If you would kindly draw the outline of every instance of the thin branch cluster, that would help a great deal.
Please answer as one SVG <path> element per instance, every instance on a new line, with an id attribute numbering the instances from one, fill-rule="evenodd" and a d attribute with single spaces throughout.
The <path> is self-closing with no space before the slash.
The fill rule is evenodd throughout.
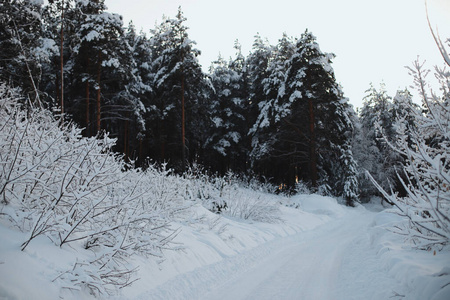
<path id="1" fill-rule="evenodd" d="M 396 129 L 398 134 L 396 142 L 389 145 L 405 158 L 405 166 L 403 170 L 398 170 L 398 177 L 406 192 L 406 197 L 401 197 L 395 193 L 389 193 L 384 189 L 372 178 L 372 180 L 388 201 L 392 202 L 409 221 L 409 225 L 401 230 L 416 247 L 422 249 L 441 249 L 449 244 L 450 236 L 450 104 L 450 74 L 448 70 L 436 68 L 434 74 L 441 86 L 440 96 L 432 91 L 428 86 L 426 79 L 429 71 L 424 69 L 423 64 L 417 60 L 409 71 L 414 78 L 415 85 L 421 96 L 424 110 L 419 111 L 410 106 L 410 115 L 398 117 L 396 124 Z M 415 128 L 408 126 L 406 119 L 412 117 L 415 121 Z"/>
<path id="2" fill-rule="evenodd" d="M 68 245 L 90 251 L 90 259 L 74 262 L 72 270 L 63 270 L 55 280 L 63 280 L 66 287 L 77 290 L 87 288 L 93 294 L 108 294 L 131 283 L 136 270 L 128 265 L 127 259 L 136 254 L 155 257 L 163 261 L 163 250 L 176 248 L 171 243 L 177 232 L 169 223 L 183 206 L 177 189 L 172 190 L 164 175 L 153 167 L 145 171 L 131 168 L 119 157 L 110 150 L 115 141 L 106 135 L 100 138 L 82 138 L 80 129 L 70 124 L 62 126 L 54 119 L 49 111 L 38 109 L 25 110 L 19 106 L 18 95 L 2 83 L 0 92 L 0 221 L 10 224 L 27 233 L 28 237 L 21 246 L 21 250 L 26 251 L 38 237 L 44 236 L 60 247 Z"/>

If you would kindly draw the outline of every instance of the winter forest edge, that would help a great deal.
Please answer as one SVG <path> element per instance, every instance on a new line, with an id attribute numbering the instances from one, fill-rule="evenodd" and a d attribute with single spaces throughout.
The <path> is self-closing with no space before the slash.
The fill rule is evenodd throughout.
<path id="1" fill-rule="evenodd" d="M 60 248 L 67 245 L 96 253 L 60 272 L 57 279 L 69 290 L 87 289 L 93 295 L 113 295 L 134 282 L 138 270 L 126 263 L 133 254 L 163 261 L 165 251 L 182 249 L 174 240 L 179 232 L 172 221 L 187 222 L 189 210 L 196 202 L 215 213 L 240 219 L 271 223 L 282 222 L 277 203 L 255 195 L 258 200 L 225 198 L 224 193 L 238 186 L 255 192 L 279 193 L 286 197 L 298 193 L 314 193 L 337 198 L 348 206 L 356 206 L 377 196 L 408 220 L 408 226 L 392 228 L 415 248 L 426 251 L 449 251 L 450 225 L 450 77 L 449 41 L 434 36 L 447 68 L 436 67 L 432 74 L 419 59 L 408 70 L 421 99 L 415 99 L 406 88 L 392 97 L 382 87 L 369 86 L 362 109 L 355 112 L 336 80 L 331 64 L 334 55 L 320 51 L 316 37 L 307 30 L 297 39 L 283 35 L 277 45 L 271 45 L 260 36 L 255 36 L 252 52 L 245 57 L 236 41 L 236 56 L 227 60 L 219 56 L 206 74 L 198 62 L 199 51 L 189 36 L 182 10 L 173 18 L 166 18 L 152 30 L 150 36 L 137 32 L 131 23 L 125 28 L 120 15 L 107 12 L 104 1 L 49 1 L 46 6 L 41 1 L 9 0 L 2 4 L 0 14 L 0 164 L 1 225 L 23 232 L 22 252 L 32 246 L 34 241 L 44 235 Z M 427 81 L 431 73 L 441 90 L 432 92 Z"/>

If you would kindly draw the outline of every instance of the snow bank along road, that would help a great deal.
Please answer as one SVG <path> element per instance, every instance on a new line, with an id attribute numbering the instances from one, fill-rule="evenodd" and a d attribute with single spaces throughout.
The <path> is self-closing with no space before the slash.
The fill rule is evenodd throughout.
<path id="1" fill-rule="evenodd" d="M 314 229 L 283 238 L 276 239 L 251 250 L 184 274 L 179 275 L 159 287 L 141 294 L 137 299 L 300 299 L 310 300 L 331 299 L 335 300 L 344 299 L 402 299 L 399 284 L 383 269 L 371 244 L 368 232 L 374 219 L 375 213 L 362 209 L 345 209 L 345 213 Z"/>

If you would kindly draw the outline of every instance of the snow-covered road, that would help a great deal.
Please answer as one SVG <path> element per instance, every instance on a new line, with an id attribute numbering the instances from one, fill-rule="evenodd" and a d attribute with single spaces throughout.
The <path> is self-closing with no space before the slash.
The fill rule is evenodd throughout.
<path id="1" fill-rule="evenodd" d="M 395 294 L 402 293 L 397 282 L 383 269 L 371 244 L 369 232 L 376 214 L 364 209 L 345 209 L 343 214 L 314 229 L 283 238 L 278 238 L 253 249 L 224 259 L 214 264 L 195 269 L 194 271 L 178 275 L 164 284 L 142 294 L 136 299 L 200 299 L 204 300 L 217 299 L 296 299 L 313 300 L 390 299 L 401 299 Z"/>
<path id="2" fill-rule="evenodd" d="M 362 212 L 348 213 L 342 218 L 329 222 L 314 230 L 289 238 L 265 258 L 248 267 L 245 271 L 226 282 L 221 282 L 201 299 L 316 299 L 367 299 L 368 294 L 374 299 L 387 299 L 395 294 L 393 280 L 378 265 L 373 252 L 370 248 L 367 232 L 374 215 L 368 211 Z M 367 278 L 360 278 L 360 273 L 371 275 Z"/>

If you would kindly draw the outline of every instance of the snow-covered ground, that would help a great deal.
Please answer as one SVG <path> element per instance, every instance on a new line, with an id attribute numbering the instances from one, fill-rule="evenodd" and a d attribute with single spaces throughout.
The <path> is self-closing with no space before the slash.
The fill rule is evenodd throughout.
<path id="1" fill-rule="evenodd" d="M 216 216 L 198 204 L 191 208 L 190 217 L 196 222 L 178 221 L 180 232 L 175 241 L 183 245 L 183 250 L 166 252 L 166 260 L 158 265 L 153 258 L 134 257 L 132 263 L 139 267 L 139 280 L 123 290 L 116 299 L 344 299 L 446 299 L 450 299 L 450 259 L 448 251 L 430 252 L 409 249 L 402 237 L 389 231 L 384 227 L 399 223 L 399 217 L 375 205 L 365 207 L 349 208 L 339 205 L 335 199 L 314 195 L 301 195 L 290 198 L 280 198 L 283 223 L 272 224 L 245 221 Z M 58 269 L 72 265 L 77 252 L 69 247 L 57 248 L 45 238 L 41 238 L 23 252 L 19 248 L 25 237 L 20 233 L 2 226 L 0 228 L 0 299 L 76 299 L 89 297 L 60 287 L 56 278 Z"/>

